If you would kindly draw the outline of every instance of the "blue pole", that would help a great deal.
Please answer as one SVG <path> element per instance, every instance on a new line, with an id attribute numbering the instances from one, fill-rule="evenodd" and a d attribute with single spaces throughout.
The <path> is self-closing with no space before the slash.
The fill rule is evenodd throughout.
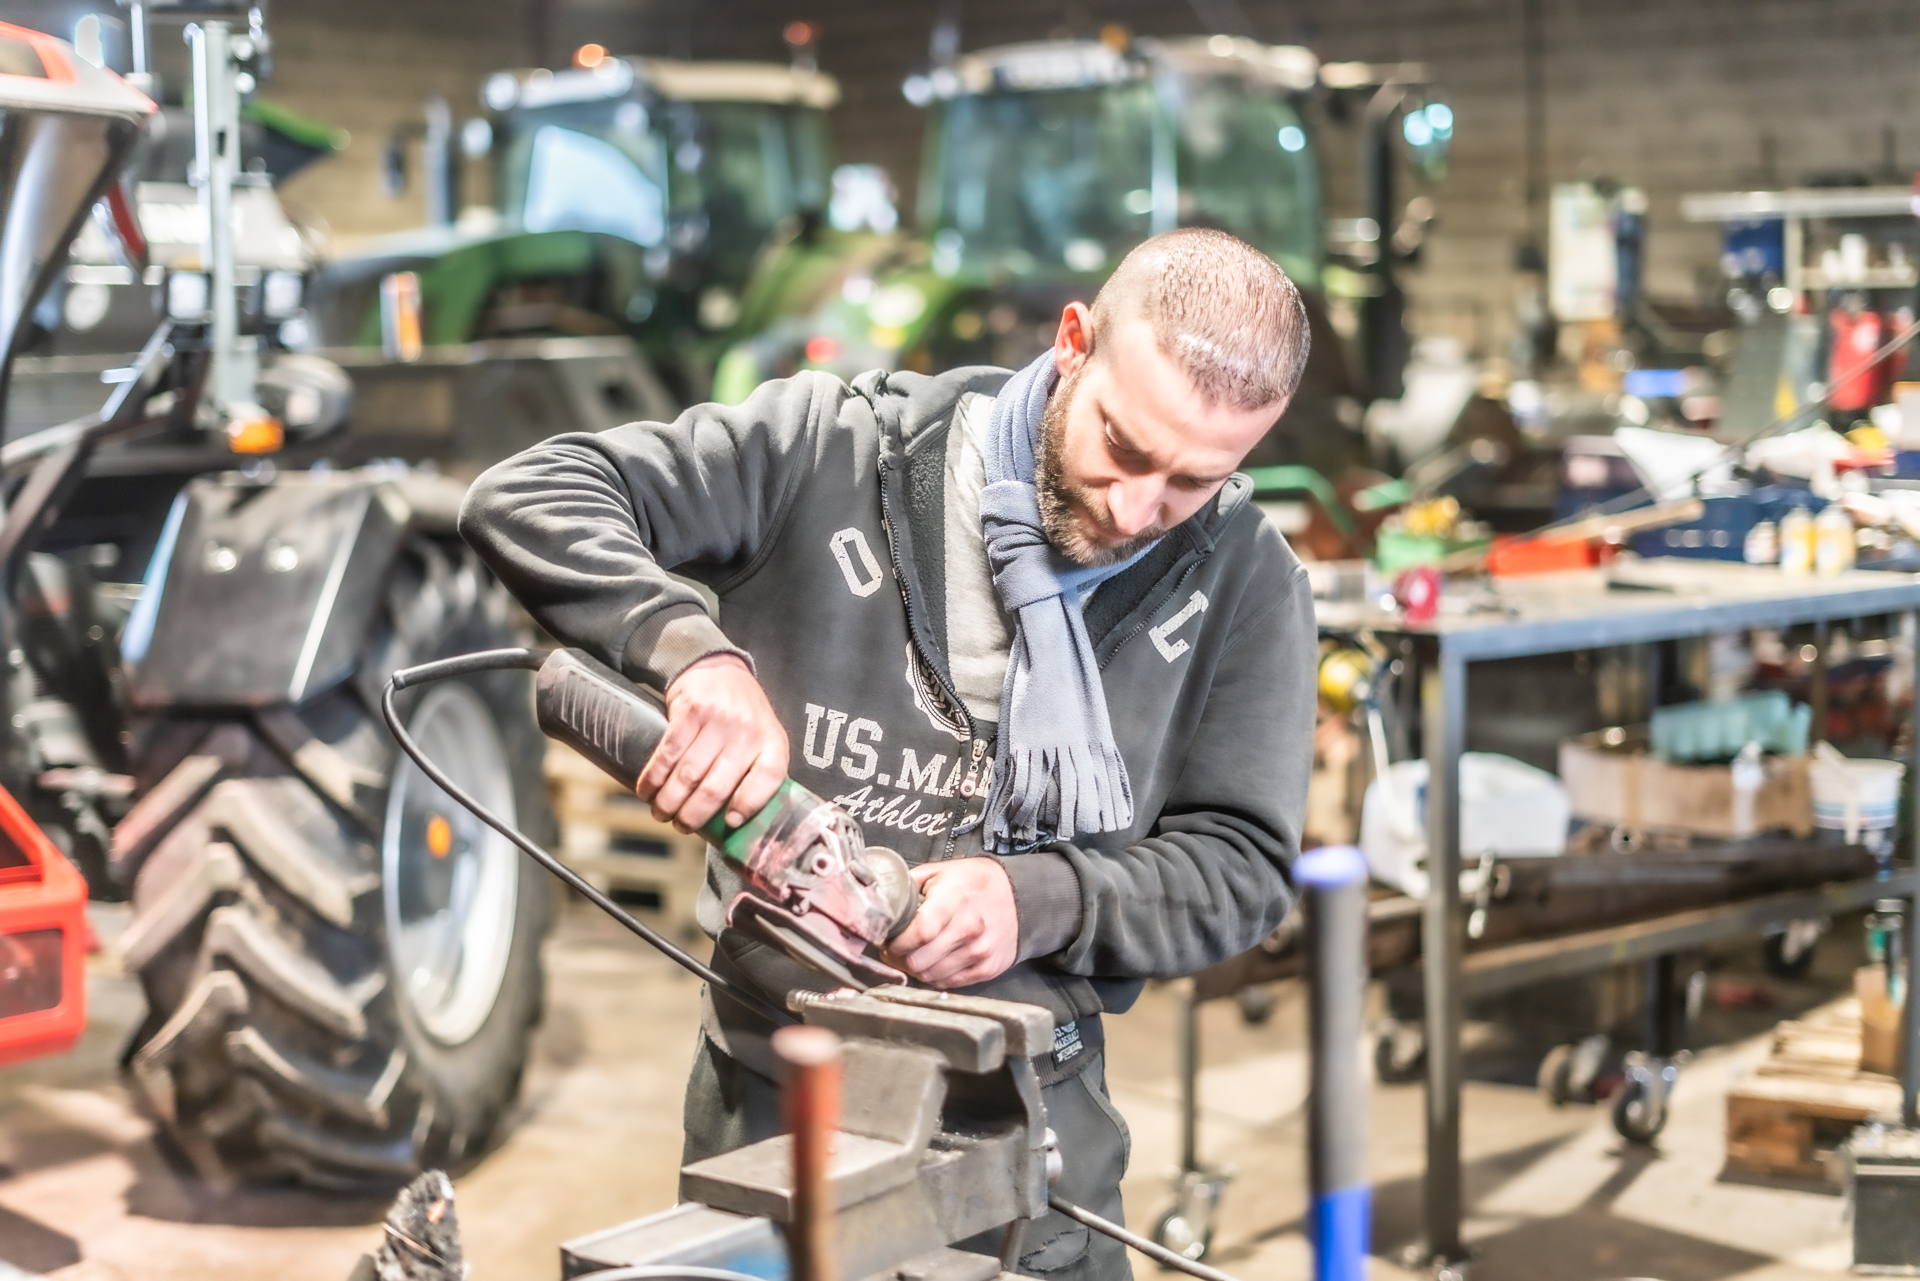
<path id="1" fill-rule="evenodd" d="M 1311 1068 L 1309 1119 L 1310 1231 L 1315 1252 L 1314 1281 L 1364 1281 L 1370 1238 L 1371 1189 L 1365 1174 L 1367 1089 L 1360 1061 L 1366 966 L 1366 861 L 1357 847 L 1318 848 L 1299 857 L 1294 876 L 1301 890 L 1310 970 L 1309 1025 Z"/>

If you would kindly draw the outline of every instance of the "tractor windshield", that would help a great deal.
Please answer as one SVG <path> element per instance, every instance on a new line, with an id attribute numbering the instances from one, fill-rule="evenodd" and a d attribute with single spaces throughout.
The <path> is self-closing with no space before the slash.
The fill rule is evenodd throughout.
<path id="1" fill-rule="evenodd" d="M 530 231 L 587 230 L 616 235 L 648 248 L 664 247 L 705 261 L 708 276 L 743 281 L 759 248 L 777 224 L 801 210 L 825 206 L 828 162 L 824 113 L 810 108 L 751 102 L 645 102 L 631 100 L 567 104 L 524 112 L 511 120 L 499 167 L 499 208 Z"/>
<path id="2" fill-rule="evenodd" d="M 1109 267 L 1151 231 L 1154 107 L 1153 85 L 1143 80 L 1115 86 L 961 96 L 947 103 L 934 127 L 930 189 L 933 200 L 929 230 L 935 231 L 936 265 L 949 270 L 963 260 L 980 271 L 1005 270 L 1022 277 L 1094 272 Z"/>
<path id="3" fill-rule="evenodd" d="M 1295 280 L 1317 287 L 1323 230 L 1317 164 L 1306 129 L 1290 100 L 1273 89 L 1234 77 L 1188 77 L 1172 79 L 1167 90 L 1178 124 L 1179 224 L 1217 227 L 1237 235 L 1275 259 Z"/>
<path id="4" fill-rule="evenodd" d="M 959 96 L 941 107 L 930 131 L 927 229 L 934 237 L 936 268 L 951 272 L 963 262 L 973 270 L 1031 278 L 1107 271 L 1155 228 L 1155 127 L 1168 120 L 1162 144 L 1178 199 L 1160 225 L 1213 226 L 1232 232 L 1262 249 L 1303 282 L 1317 283 L 1320 242 L 1318 174 L 1309 135 L 1284 91 L 1235 77 L 1167 75 L 1156 83 L 1145 79 L 1095 87 Z"/>

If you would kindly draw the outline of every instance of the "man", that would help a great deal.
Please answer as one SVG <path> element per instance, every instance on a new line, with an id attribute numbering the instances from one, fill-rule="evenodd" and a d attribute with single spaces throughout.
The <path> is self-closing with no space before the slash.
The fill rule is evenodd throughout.
<path id="1" fill-rule="evenodd" d="M 855 815 L 869 840 L 904 855 L 924 898 L 888 958 L 921 983 L 1044 1005 L 1057 1021 L 1053 1051 L 1037 1063 L 1065 1166 L 1061 1194 L 1117 1222 L 1129 1137 L 1105 1090 L 1102 1014 L 1128 1009 L 1147 978 L 1187 975 L 1248 949 L 1285 917 L 1310 764 L 1315 636 L 1307 576 L 1233 470 L 1284 410 L 1306 359 L 1307 321 L 1295 286 L 1262 254 L 1223 232 L 1187 229 L 1149 240 L 1126 258 L 1092 304 L 1065 307 L 1053 349 L 1018 374 L 976 367 L 936 376 L 872 373 L 847 384 L 818 372 L 764 385 L 741 407 L 695 406 L 677 420 L 555 438 L 491 469 L 470 491 L 459 527 L 546 629 L 665 692 L 670 728 L 637 788 L 660 817 L 690 831 L 724 809 L 730 825 L 754 813 L 787 775 Z M 780 1132 L 768 1024 L 729 998 L 709 991 L 686 1106 L 688 1161 Z M 716 942 L 714 968 L 769 995 L 833 983 L 721 925 L 722 906 L 740 886 L 730 866 L 712 857 L 698 916 Z M 1053 1213 L 1025 1230 L 1020 1269 L 1047 1277 L 1125 1278 L 1129 1266 L 1119 1245 Z M 666 571 L 701 581 L 718 596 L 717 626 L 695 592 Z"/>

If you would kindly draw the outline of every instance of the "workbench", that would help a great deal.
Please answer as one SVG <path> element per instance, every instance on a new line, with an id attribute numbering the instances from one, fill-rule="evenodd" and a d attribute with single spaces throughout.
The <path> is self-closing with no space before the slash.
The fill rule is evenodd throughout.
<path id="1" fill-rule="evenodd" d="M 1834 915 L 1887 898 L 1906 898 L 1908 991 L 1920 986 L 1920 833 L 1907 833 L 1915 861 L 1884 874 L 1723 903 L 1556 937 L 1525 940 L 1468 954 L 1460 888 L 1459 767 L 1466 740 L 1468 667 L 1473 663 L 1665 641 L 1757 628 L 1781 628 L 1877 616 L 1900 616 L 1902 636 L 1920 636 L 1920 575 L 1854 572 L 1831 578 L 1786 577 L 1774 569 L 1723 562 L 1676 560 L 1617 561 L 1607 568 L 1449 588 L 1436 619 L 1414 625 L 1374 600 L 1316 602 L 1322 634 L 1412 639 L 1421 653 L 1420 696 L 1423 753 L 1430 766 L 1425 816 L 1431 889 L 1422 905 L 1386 899 L 1376 912 L 1419 911 L 1426 1049 L 1425 1249 L 1429 1263 L 1442 1268 L 1465 1259 L 1461 1167 L 1462 1024 L 1464 999 L 1652 957 L 1805 918 Z M 1903 1019 L 1901 1080 L 1905 1121 L 1913 1125 L 1920 1084 L 1920 1030 L 1909 999 Z M 1920 760 L 1910 760 L 1906 783 L 1920 803 Z"/>

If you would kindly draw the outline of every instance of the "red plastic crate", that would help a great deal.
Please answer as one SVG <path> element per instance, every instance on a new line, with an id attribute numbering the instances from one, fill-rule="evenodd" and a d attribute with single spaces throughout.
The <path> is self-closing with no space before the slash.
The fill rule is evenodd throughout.
<path id="1" fill-rule="evenodd" d="M 0 1064 L 64 1052 L 74 1045 L 85 1025 L 86 882 L 5 789 L 0 787 Z"/>

